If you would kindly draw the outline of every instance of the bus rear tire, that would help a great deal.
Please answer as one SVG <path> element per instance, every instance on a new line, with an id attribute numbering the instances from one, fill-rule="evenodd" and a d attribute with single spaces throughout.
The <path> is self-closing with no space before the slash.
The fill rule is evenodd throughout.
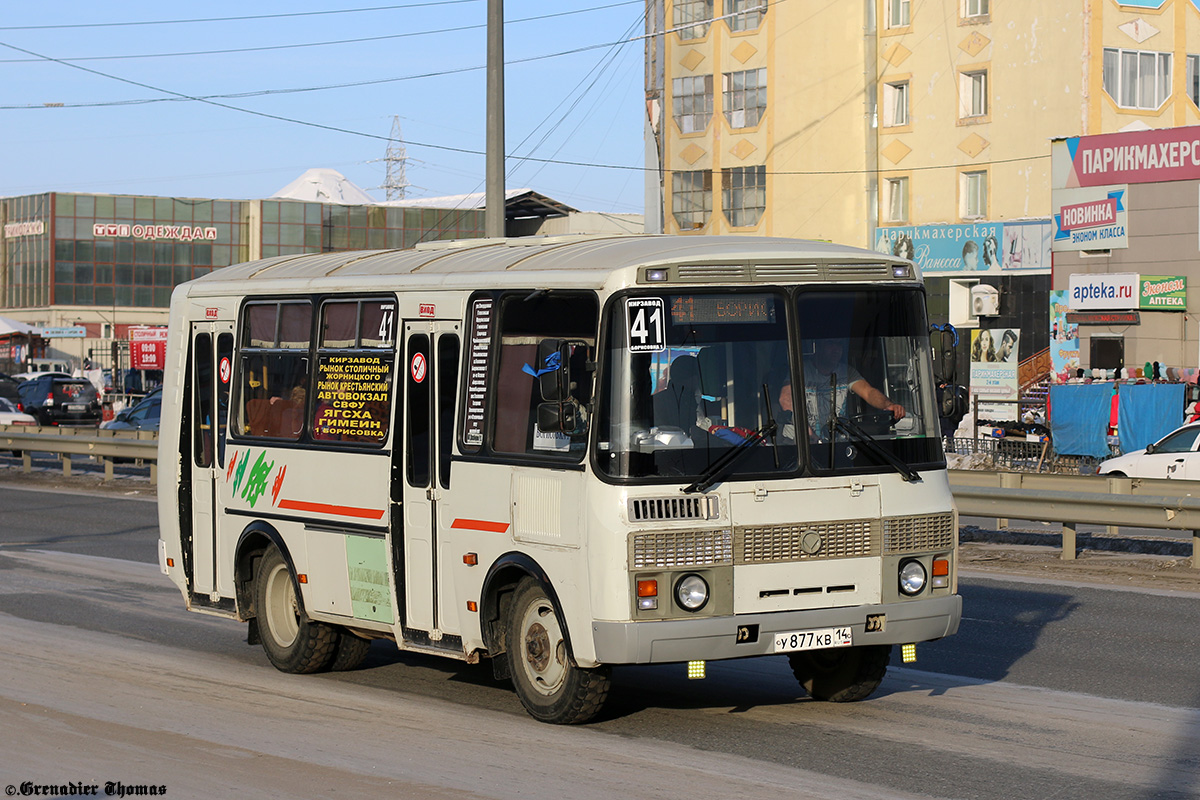
<path id="1" fill-rule="evenodd" d="M 529 714 L 537 720 L 553 724 L 578 724 L 588 722 L 600 712 L 611 686 L 610 669 L 604 666 L 588 669 L 575 666 L 554 607 L 542 586 L 531 578 L 525 578 L 518 585 L 511 603 L 506 635 L 506 647 L 512 679 L 516 693 Z"/>
<path id="2" fill-rule="evenodd" d="M 334 659 L 338 638 L 338 632 L 331 626 L 310 620 L 300 612 L 295 579 L 278 548 L 272 545 L 261 558 L 255 581 L 255 606 L 262 646 L 270 662 L 280 671 L 297 674 L 313 673 L 326 670 Z"/>
<path id="3" fill-rule="evenodd" d="M 877 689 L 885 676 L 890 657 L 891 645 L 868 645 L 855 647 L 795 652 L 789 655 L 789 661 L 796 679 L 814 700 L 832 702 L 851 702 L 865 699 Z"/>
<path id="4" fill-rule="evenodd" d="M 334 657 L 329 667 L 331 671 L 347 671 L 354 670 L 361 666 L 368 654 L 371 646 L 371 640 L 365 639 L 346 630 L 341 630 L 339 634 Z"/>

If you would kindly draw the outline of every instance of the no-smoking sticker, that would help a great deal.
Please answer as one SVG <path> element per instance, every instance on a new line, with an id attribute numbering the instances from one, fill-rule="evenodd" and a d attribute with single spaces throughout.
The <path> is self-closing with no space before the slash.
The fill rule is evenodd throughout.
<path id="1" fill-rule="evenodd" d="M 410 369 L 411 376 L 414 382 L 419 384 L 425 379 L 427 365 L 425 357 L 423 353 L 417 352 L 412 359 Z"/>
<path id="2" fill-rule="evenodd" d="M 224 357 L 220 359 L 219 368 L 219 375 L 221 383 L 225 384 L 229 383 L 231 376 L 231 363 L 229 357 Z"/>

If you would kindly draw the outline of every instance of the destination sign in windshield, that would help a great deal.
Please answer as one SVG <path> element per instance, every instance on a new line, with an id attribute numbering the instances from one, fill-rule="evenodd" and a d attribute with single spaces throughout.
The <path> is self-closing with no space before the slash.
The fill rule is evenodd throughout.
<path id="1" fill-rule="evenodd" d="M 770 294 L 741 294 L 713 295 L 700 294 L 696 295 L 671 295 L 671 321 L 675 324 L 776 323 L 775 296 Z"/>

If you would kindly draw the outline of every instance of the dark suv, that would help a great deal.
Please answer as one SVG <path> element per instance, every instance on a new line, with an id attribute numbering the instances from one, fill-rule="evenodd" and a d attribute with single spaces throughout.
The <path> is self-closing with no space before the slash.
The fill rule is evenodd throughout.
<path id="1" fill-rule="evenodd" d="M 102 416 L 99 394 L 88 379 L 46 375 L 29 379 L 21 384 L 18 388 L 22 410 L 35 417 L 41 426 L 66 425 L 98 425 Z"/>

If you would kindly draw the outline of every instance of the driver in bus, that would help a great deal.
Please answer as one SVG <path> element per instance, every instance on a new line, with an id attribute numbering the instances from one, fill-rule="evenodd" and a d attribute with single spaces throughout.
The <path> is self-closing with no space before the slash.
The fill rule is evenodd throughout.
<path id="1" fill-rule="evenodd" d="M 805 355 L 803 363 L 806 407 L 810 434 L 819 438 L 828 438 L 828 426 L 832 404 L 836 402 L 836 414 L 845 416 L 848 396 L 851 391 L 872 407 L 891 414 L 895 421 L 906 417 L 904 406 L 894 402 L 863 378 L 860 373 L 844 360 L 845 344 L 841 339 L 821 339 L 816 342 L 813 355 Z M 780 405 L 787 417 L 791 417 L 793 410 L 791 381 L 783 386 L 779 398 Z M 795 439 L 794 422 L 788 421 L 782 425 L 783 438 Z"/>

